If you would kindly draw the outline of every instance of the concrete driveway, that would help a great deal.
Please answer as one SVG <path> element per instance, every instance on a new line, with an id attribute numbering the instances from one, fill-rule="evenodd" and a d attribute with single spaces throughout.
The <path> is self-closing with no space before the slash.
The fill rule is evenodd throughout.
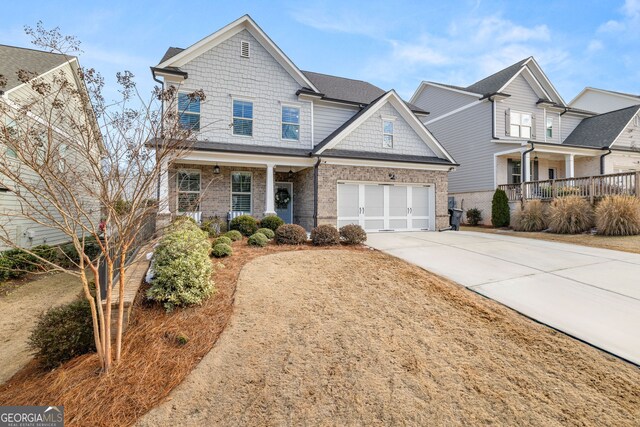
<path id="1" fill-rule="evenodd" d="M 442 232 L 372 233 L 368 235 L 368 245 L 450 279 L 485 296 L 500 302 L 530 317 L 632 362 L 640 365 L 640 255 L 622 252 L 547 241 L 466 231 L 454 232 Z"/>

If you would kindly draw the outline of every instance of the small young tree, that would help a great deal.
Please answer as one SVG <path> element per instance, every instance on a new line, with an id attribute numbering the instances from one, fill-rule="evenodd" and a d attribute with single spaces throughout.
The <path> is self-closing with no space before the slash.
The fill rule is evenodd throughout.
<path id="1" fill-rule="evenodd" d="M 507 195 L 505 191 L 501 189 L 497 189 L 494 194 L 492 201 L 492 215 L 491 220 L 494 227 L 508 227 L 510 223 L 510 210 L 509 203 Z"/>
<path id="2" fill-rule="evenodd" d="M 0 220 L 0 242 L 12 247 L 22 246 L 14 230 L 15 221 L 25 221 L 58 230 L 69 239 L 76 255 L 71 256 L 67 250 L 60 260 L 46 259 L 27 248 L 23 250 L 51 269 L 66 272 L 79 278 L 91 308 L 96 348 L 104 373 L 121 357 L 124 300 L 120 297 L 117 312 L 117 328 L 114 352 L 111 345 L 112 293 L 114 272 L 119 272 L 118 286 L 119 294 L 123 295 L 127 272 L 126 258 L 139 239 L 147 220 L 155 215 L 156 205 L 147 199 L 155 195 L 158 181 L 166 166 L 191 148 L 192 132 L 181 125 L 176 105 L 177 91 L 175 87 L 157 88 L 150 97 L 139 93 L 130 72 L 117 73 L 121 98 L 109 104 L 102 95 L 104 83 L 102 77 L 94 69 L 82 69 L 72 55 L 79 52 L 79 42 L 73 37 L 61 35 L 59 29 L 45 30 L 40 22 L 36 28 L 25 28 L 40 49 L 65 55 L 66 66 L 40 76 L 29 70 L 18 70 L 17 77 L 27 90 L 0 99 L 0 157 L 0 187 L 9 190 L 1 196 L 10 197 L 17 208 L 4 212 Z M 101 283 L 98 271 L 100 262 L 105 262 L 107 269 L 106 281 Z M 99 246 L 99 256 L 93 256 L 87 249 L 88 244 Z M 201 90 L 189 94 L 190 99 L 204 99 L 205 95 Z M 95 282 L 95 297 L 91 296 L 90 282 Z M 7 76 L 0 76 L 0 85 L 6 85 Z M 106 291 L 104 302 L 100 291 Z"/>

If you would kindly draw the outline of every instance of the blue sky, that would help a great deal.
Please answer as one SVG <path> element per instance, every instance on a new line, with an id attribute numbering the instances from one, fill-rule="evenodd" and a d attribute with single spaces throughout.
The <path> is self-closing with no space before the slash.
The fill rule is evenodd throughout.
<path id="1" fill-rule="evenodd" d="M 0 43 L 30 47 L 30 39 L 23 33 L 24 24 L 33 26 L 41 19 L 47 28 L 59 26 L 63 33 L 77 36 L 82 42 L 81 65 L 98 69 L 105 76 L 109 94 L 115 94 L 114 76 L 117 71 L 129 70 L 134 73 L 141 89 L 147 92 L 154 86 L 148 67 L 156 64 L 168 46 L 187 47 L 247 12 L 301 69 L 367 80 L 385 89 L 395 88 L 402 96 L 409 98 L 421 80 L 429 80 L 465 86 L 523 58 L 534 55 L 567 103 L 586 85 L 640 94 L 640 0 L 580 1 L 451 1 L 441 2 L 381 1 L 241 1 L 191 1 L 187 3 L 130 1 L 52 1 L 6 2 L 0 20 Z"/>

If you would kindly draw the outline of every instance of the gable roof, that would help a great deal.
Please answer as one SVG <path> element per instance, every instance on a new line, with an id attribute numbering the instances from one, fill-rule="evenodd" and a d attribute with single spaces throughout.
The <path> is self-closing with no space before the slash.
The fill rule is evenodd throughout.
<path id="1" fill-rule="evenodd" d="M 174 47 L 169 47 L 162 58 L 159 62 L 159 64 L 161 64 L 185 50 L 184 48 Z"/>
<path id="2" fill-rule="evenodd" d="M 17 87 L 23 84 L 17 77 L 17 71 L 23 70 L 40 75 L 67 62 L 75 57 L 71 56 L 26 48 L 4 45 L 0 45 L 0 75 L 2 75 L 7 79 L 7 83 L 4 87 L 0 87 L 0 91 L 8 91 Z"/>
<path id="3" fill-rule="evenodd" d="M 591 87 L 588 86 L 583 89 L 570 101 L 569 105 L 573 104 L 588 91 L 595 92 L 600 92 L 624 98 L 631 100 L 639 100 L 636 102 L 640 103 L 640 95 L 638 95 L 610 90 Z"/>
<path id="4" fill-rule="evenodd" d="M 338 128 L 317 145 L 313 148 L 313 155 L 321 154 L 327 150 L 332 148 L 341 140 L 354 130 L 387 102 L 391 103 L 396 109 L 407 123 L 436 154 L 440 155 L 452 164 L 456 164 L 454 160 L 449 154 L 411 110 L 407 103 L 402 100 L 394 90 L 390 90 L 370 103 Z"/>
<path id="5" fill-rule="evenodd" d="M 521 69 L 522 67 L 531 57 L 522 60 L 472 84 L 464 88 L 468 91 L 485 95 L 499 92 Z"/>
<path id="6" fill-rule="evenodd" d="M 581 146 L 593 148 L 603 148 L 610 147 L 640 109 L 640 105 L 637 105 L 625 108 L 587 118 L 581 121 L 569 136 L 563 141 L 562 145 L 568 145 Z"/>

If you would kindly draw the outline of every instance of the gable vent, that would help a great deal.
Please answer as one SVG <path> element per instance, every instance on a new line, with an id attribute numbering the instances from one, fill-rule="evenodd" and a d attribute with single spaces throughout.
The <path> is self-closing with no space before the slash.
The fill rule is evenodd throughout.
<path id="1" fill-rule="evenodd" d="M 250 57 L 250 45 L 248 41 L 241 41 L 241 57 L 248 58 Z"/>

